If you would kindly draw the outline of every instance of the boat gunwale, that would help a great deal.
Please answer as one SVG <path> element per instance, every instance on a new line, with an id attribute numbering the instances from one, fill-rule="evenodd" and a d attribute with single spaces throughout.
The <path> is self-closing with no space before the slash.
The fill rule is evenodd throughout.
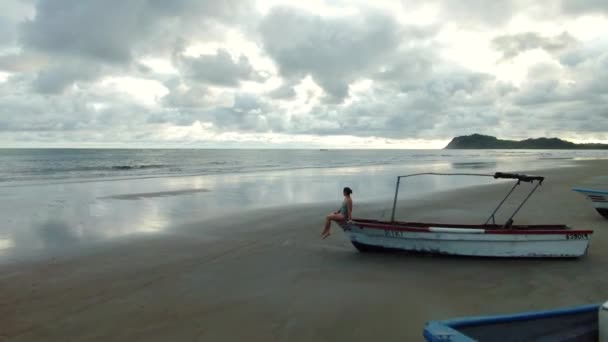
<path id="1" fill-rule="evenodd" d="M 426 322 L 423 332 L 423 336 L 430 341 L 442 341 L 442 337 L 447 334 L 451 337 L 450 341 L 474 341 L 469 337 L 456 329 L 467 327 L 508 322 L 514 322 L 540 319 L 557 317 L 585 313 L 591 312 L 600 308 L 602 303 L 590 304 L 573 307 L 569 307 L 550 310 L 522 312 L 521 313 L 497 315 L 481 316 L 476 316 L 465 318 L 458 318 L 443 320 L 433 320 Z"/>
<path id="2" fill-rule="evenodd" d="M 581 188 L 572 188 L 572 192 L 573 191 L 581 193 L 592 193 L 597 194 L 608 195 L 608 191 L 594 190 L 587 189 Z"/>
<path id="3" fill-rule="evenodd" d="M 485 234 L 522 235 L 561 235 L 584 234 L 593 234 L 593 230 L 574 230 L 565 225 L 531 225 L 519 226 L 515 225 L 510 228 L 506 228 L 496 225 L 477 225 L 432 223 L 412 222 L 385 222 L 376 220 L 360 219 L 354 219 L 352 224 L 362 228 L 366 228 L 382 230 L 411 232 L 424 233 L 449 233 L 447 232 L 437 232 L 428 229 L 431 227 L 439 227 L 448 229 L 453 228 L 467 228 L 484 230 Z M 461 232 L 454 230 L 453 234 L 474 234 L 470 232 Z"/>

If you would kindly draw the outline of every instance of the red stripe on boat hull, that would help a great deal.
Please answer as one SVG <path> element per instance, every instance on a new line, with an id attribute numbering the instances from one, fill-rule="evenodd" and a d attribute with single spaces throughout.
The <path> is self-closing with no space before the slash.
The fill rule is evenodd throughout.
<path id="1" fill-rule="evenodd" d="M 558 235 L 581 234 L 593 234 L 593 230 L 581 230 L 559 229 L 532 229 L 528 230 L 516 229 L 492 229 L 484 228 L 484 226 L 478 226 L 472 225 L 470 226 L 462 225 L 463 228 L 478 229 L 484 230 L 486 234 L 526 235 Z M 417 227 L 397 226 L 388 224 L 376 223 L 367 223 L 354 221 L 355 224 L 362 228 L 367 228 L 383 230 L 416 232 L 423 233 L 435 233 L 429 230 L 429 226 L 425 227 Z M 434 224 L 431 226 L 439 227 L 446 226 L 441 224 Z"/>

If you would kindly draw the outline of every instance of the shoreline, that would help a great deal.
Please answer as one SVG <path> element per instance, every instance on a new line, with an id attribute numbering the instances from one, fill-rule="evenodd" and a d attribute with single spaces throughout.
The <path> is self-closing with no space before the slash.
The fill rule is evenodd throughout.
<path id="1" fill-rule="evenodd" d="M 578 167 L 541 171 L 548 179 L 515 219 L 516 223 L 565 223 L 577 228 L 594 229 L 588 256 L 575 260 L 539 260 L 460 258 L 402 254 L 359 254 L 335 224 L 327 241 L 319 238 L 323 216 L 338 204 L 315 203 L 243 211 L 240 215 L 190 222 L 160 235 L 102 243 L 83 254 L 0 266 L 0 315 L 3 319 L 0 336 L 16 341 L 73 339 L 88 341 L 117 340 L 181 340 L 324 341 L 339 340 L 366 341 L 379 338 L 388 341 L 420 340 L 424 321 L 472 315 L 484 315 L 553 308 L 603 301 L 608 298 L 608 278 L 604 269 L 608 258 L 608 222 L 596 213 L 584 197 L 571 191 L 571 187 L 603 182 L 608 161 L 580 161 Z M 409 220 L 426 221 L 433 219 L 467 222 L 483 221 L 511 186 L 511 181 L 497 184 L 476 186 L 399 201 L 398 217 L 407 215 Z M 372 204 L 358 203 L 355 196 L 355 217 L 379 217 L 386 209 L 382 202 Z"/>

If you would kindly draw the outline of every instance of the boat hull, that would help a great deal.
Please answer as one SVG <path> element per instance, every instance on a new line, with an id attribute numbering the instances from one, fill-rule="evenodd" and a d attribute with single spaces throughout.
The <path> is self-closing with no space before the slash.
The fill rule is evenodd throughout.
<path id="1" fill-rule="evenodd" d="M 570 341 L 597 341 L 600 334 L 600 328 L 598 322 L 598 311 L 601 304 L 593 304 L 583 306 L 553 310 L 521 313 L 508 315 L 463 318 L 440 321 L 430 321 L 425 324 L 423 335 L 427 342 L 442 342 L 446 341 L 459 342 L 488 341 L 559 341 L 563 342 Z"/>
<path id="2" fill-rule="evenodd" d="M 586 189 L 578 188 L 571 189 L 582 194 L 586 197 L 586 198 L 590 200 L 593 206 L 598 213 L 604 217 L 608 219 L 608 191 L 602 191 Z"/>
<path id="3" fill-rule="evenodd" d="M 353 222 L 341 225 L 346 234 L 357 249 L 363 252 L 381 250 L 395 250 L 424 253 L 479 257 L 496 257 L 513 258 L 517 257 L 532 258 L 569 258 L 580 257 L 586 254 L 592 231 L 583 231 L 564 229 L 557 229 L 553 230 L 543 229 L 526 231 L 503 229 L 483 229 L 479 226 L 443 227 L 436 225 L 425 227 L 409 227 L 401 225 L 380 224 Z"/>

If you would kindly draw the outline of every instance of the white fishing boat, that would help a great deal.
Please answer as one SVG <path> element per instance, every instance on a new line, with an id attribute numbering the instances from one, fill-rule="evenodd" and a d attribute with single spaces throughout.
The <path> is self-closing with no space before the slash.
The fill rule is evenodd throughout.
<path id="1" fill-rule="evenodd" d="M 355 219 L 349 222 L 344 222 L 340 225 L 355 247 L 362 252 L 381 250 L 397 250 L 426 253 L 483 257 L 504 257 L 547 258 L 554 257 L 563 258 L 585 256 L 593 230 L 576 230 L 564 224 L 535 225 L 513 225 L 513 218 L 543 181 L 545 177 L 535 177 L 523 175 L 502 173 L 488 174 L 453 173 L 449 174 L 433 173 L 423 173 L 402 176 L 398 177 L 390 222 L 367 219 Z M 513 179 L 517 181 L 507 195 L 500 203 L 484 224 L 462 224 L 440 223 L 406 222 L 395 221 L 395 211 L 401 178 L 423 175 L 442 175 L 494 177 L 496 179 Z M 505 223 L 501 225 L 495 223 L 495 215 L 521 182 L 531 183 L 535 185 L 531 191 Z"/>
<path id="2" fill-rule="evenodd" d="M 608 191 L 603 191 L 587 189 L 579 188 L 573 188 L 572 190 L 583 194 L 586 198 L 590 200 L 593 206 L 597 212 L 606 218 L 608 218 Z"/>

